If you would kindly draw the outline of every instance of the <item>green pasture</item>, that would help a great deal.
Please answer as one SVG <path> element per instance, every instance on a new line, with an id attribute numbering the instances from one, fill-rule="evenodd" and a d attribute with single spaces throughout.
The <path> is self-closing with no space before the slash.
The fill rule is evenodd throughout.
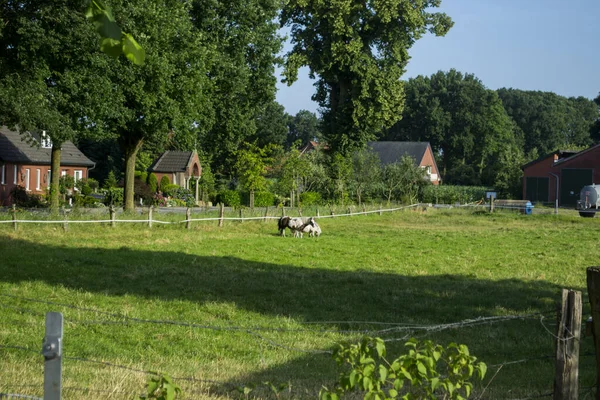
<path id="1" fill-rule="evenodd" d="M 276 398 L 263 382 L 288 385 L 278 398 L 316 398 L 321 385 L 331 386 L 336 377 L 336 365 L 328 353 L 336 343 L 357 341 L 364 333 L 386 339 L 390 356 L 399 354 L 407 337 L 466 344 L 472 353 L 488 365 L 488 375 L 471 398 L 516 399 L 552 393 L 555 311 L 563 288 L 583 290 L 585 318 L 589 313 L 585 283 L 585 267 L 600 264 L 600 218 L 586 219 L 576 216 L 532 215 L 430 209 L 358 216 L 318 219 L 324 234 L 318 238 L 279 237 L 274 220 L 237 222 L 227 221 L 220 229 L 215 221 L 195 222 L 188 231 L 184 225 L 119 224 L 114 229 L 106 224 L 70 224 L 66 233 L 61 225 L 21 224 L 15 233 L 11 224 L 0 224 L 0 392 L 42 396 L 43 358 L 40 354 L 45 311 L 61 311 L 65 318 L 63 374 L 64 398 L 132 399 L 141 394 L 148 375 L 135 370 L 161 371 L 177 378 L 187 399 L 246 398 L 237 391 L 243 385 L 257 385 L 247 398 Z M 582 338 L 579 382 L 584 395 L 595 380 L 592 338 Z M 185 219 L 185 215 L 160 216 L 171 221 Z M 492 322 L 490 317 L 521 317 Z M 409 326 L 428 327 L 409 331 Z"/>

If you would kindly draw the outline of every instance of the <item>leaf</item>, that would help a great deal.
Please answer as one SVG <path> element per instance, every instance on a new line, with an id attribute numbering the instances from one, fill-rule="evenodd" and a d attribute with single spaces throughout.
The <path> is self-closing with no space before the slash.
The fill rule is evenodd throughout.
<path id="1" fill-rule="evenodd" d="M 401 372 L 408 380 L 412 381 L 412 377 L 410 373 L 403 368 L 402 368 Z"/>
<path id="2" fill-rule="evenodd" d="M 145 60 L 145 51 L 135 40 L 132 35 L 128 34 L 123 34 L 123 45 L 122 50 L 126 57 L 136 65 L 143 65 Z"/>
<path id="3" fill-rule="evenodd" d="M 427 369 L 423 363 L 421 362 L 417 362 L 417 368 L 420 374 L 424 375 L 422 376 L 427 376 Z"/>
<path id="4" fill-rule="evenodd" d="M 398 391 L 395 389 L 391 389 L 387 392 L 389 393 L 389 397 L 394 398 L 396 398 L 398 395 Z"/>
<path id="5" fill-rule="evenodd" d="M 433 357 L 436 362 L 440 359 L 441 355 L 441 352 L 437 351 L 433 351 Z"/>
<path id="6" fill-rule="evenodd" d="M 109 38 L 104 38 L 101 42 L 101 51 L 114 58 L 119 57 L 122 53 L 122 41 Z"/>
<path id="7" fill-rule="evenodd" d="M 386 353 L 386 348 L 385 344 L 382 339 L 377 338 L 376 341 L 376 350 L 377 352 L 379 357 L 385 357 Z"/>
<path id="8" fill-rule="evenodd" d="M 380 382 L 384 383 L 386 380 L 388 375 L 388 371 L 387 369 L 384 365 L 380 365 L 379 368 Z"/>
<path id="9" fill-rule="evenodd" d="M 354 388 L 357 382 L 357 374 L 356 370 L 352 370 L 349 375 L 349 380 L 350 388 Z"/>
<path id="10" fill-rule="evenodd" d="M 363 379 L 363 389 L 366 390 L 371 390 L 373 386 L 372 381 L 370 377 L 365 376 Z"/>
<path id="11" fill-rule="evenodd" d="M 464 387 L 465 387 L 465 393 L 467 398 L 470 397 L 471 392 L 472 388 L 472 386 L 471 384 L 467 382 Z"/>
<path id="12" fill-rule="evenodd" d="M 403 386 L 404 381 L 401 379 L 396 379 L 394 382 L 394 389 L 398 390 L 399 391 Z"/>
<path id="13" fill-rule="evenodd" d="M 434 391 L 439 387 L 440 379 L 436 377 L 431 379 L 431 390 Z"/>
<path id="14" fill-rule="evenodd" d="M 480 378 L 482 380 L 483 380 L 486 374 L 487 370 L 487 365 L 484 363 L 479 363 L 478 368 L 479 366 Z"/>
<path id="15" fill-rule="evenodd" d="M 175 393 L 174 386 L 170 384 L 167 384 L 166 387 L 166 392 L 167 390 L 166 396 L 166 400 L 174 400 L 175 398 Z"/>

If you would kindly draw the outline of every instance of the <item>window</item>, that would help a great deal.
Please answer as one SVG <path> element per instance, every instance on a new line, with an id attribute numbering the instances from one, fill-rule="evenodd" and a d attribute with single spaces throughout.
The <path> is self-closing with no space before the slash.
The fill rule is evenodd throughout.
<path id="1" fill-rule="evenodd" d="M 38 192 L 41 188 L 40 189 L 41 179 L 41 169 L 37 169 L 36 172 L 36 189 Z"/>
<path id="2" fill-rule="evenodd" d="M 47 177 L 47 186 L 49 189 L 51 182 L 51 170 L 48 170 Z"/>
<path id="3" fill-rule="evenodd" d="M 75 170 L 74 173 L 74 181 L 76 182 L 82 179 L 83 175 L 83 171 L 81 170 Z"/>
<path id="4" fill-rule="evenodd" d="M 172 176 L 173 180 L 172 178 L 172 183 L 175 184 L 177 184 L 177 177 L 176 173 L 173 173 Z"/>
<path id="5" fill-rule="evenodd" d="M 25 188 L 28 192 L 30 189 L 30 169 L 25 169 Z"/>
<path id="6" fill-rule="evenodd" d="M 5 184 L 6 166 L 3 164 L 1 168 L 1 178 L 0 183 L 4 185 Z"/>
<path id="7" fill-rule="evenodd" d="M 61 176 L 66 176 L 67 175 L 67 171 L 66 170 L 62 170 L 61 172 Z"/>
<path id="8" fill-rule="evenodd" d="M 40 144 L 42 148 L 52 148 L 52 142 L 50 138 L 46 133 L 46 131 L 42 131 L 41 136 L 41 142 Z"/>
<path id="9" fill-rule="evenodd" d="M 14 169 L 13 173 L 14 181 L 13 183 L 16 185 L 18 181 L 18 178 L 17 173 L 18 173 L 17 169 L 17 165 L 14 165 Z"/>

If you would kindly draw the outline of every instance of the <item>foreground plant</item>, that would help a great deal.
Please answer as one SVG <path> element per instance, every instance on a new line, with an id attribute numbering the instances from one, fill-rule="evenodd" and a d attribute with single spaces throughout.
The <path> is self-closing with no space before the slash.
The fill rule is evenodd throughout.
<path id="1" fill-rule="evenodd" d="M 366 337 L 360 343 L 347 346 L 340 345 L 334 352 L 334 358 L 339 365 L 345 367 L 339 375 L 338 381 L 333 389 L 323 387 L 319 396 L 321 400 L 338 400 L 345 392 L 360 391 L 365 393 L 364 400 L 384 400 L 400 398 L 404 400 L 419 399 L 448 399 L 459 400 L 468 398 L 471 394 L 473 387 L 471 380 L 484 378 L 487 368 L 483 362 L 476 362 L 477 358 L 470 355 L 467 346 L 451 343 L 446 348 L 431 341 L 420 342 L 412 339 L 405 343 L 408 353 L 402 355 L 391 362 L 386 359 L 386 347 L 383 339 Z"/>
<path id="2" fill-rule="evenodd" d="M 158 374 L 158 375 L 150 377 L 147 383 L 147 394 L 140 396 L 141 400 L 149 399 L 164 400 L 174 400 L 182 393 L 181 388 L 176 384 L 175 384 L 170 376 Z"/>

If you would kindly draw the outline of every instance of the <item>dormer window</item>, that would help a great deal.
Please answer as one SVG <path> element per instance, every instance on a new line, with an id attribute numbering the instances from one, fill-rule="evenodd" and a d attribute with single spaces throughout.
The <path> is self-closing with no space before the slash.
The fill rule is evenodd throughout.
<path id="1" fill-rule="evenodd" d="M 52 148 L 52 143 L 51 138 L 47 135 L 46 131 L 42 131 L 40 138 L 41 138 L 40 143 L 41 147 L 44 148 Z"/>

